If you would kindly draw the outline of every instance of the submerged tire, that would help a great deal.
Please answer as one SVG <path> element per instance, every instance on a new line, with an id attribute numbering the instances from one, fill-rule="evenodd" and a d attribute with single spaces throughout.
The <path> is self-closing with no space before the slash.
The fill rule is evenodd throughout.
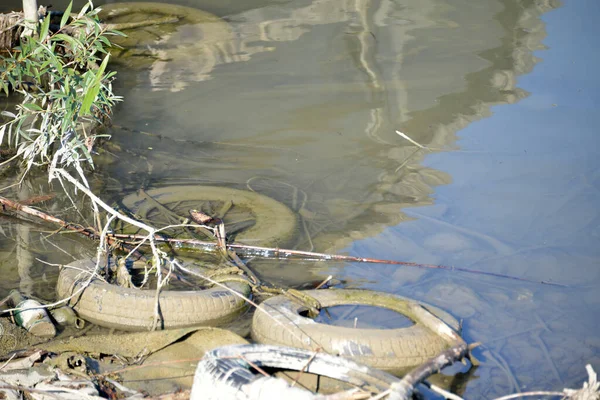
<path id="1" fill-rule="evenodd" d="M 336 289 L 312 290 L 303 292 L 319 301 L 323 307 L 354 304 L 381 307 L 403 314 L 415 323 L 410 327 L 394 329 L 359 329 L 322 324 L 301 315 L 307 308 L 285 296 L 277 296 L 262 302 L 261 309 L 255 311 L 252 324 L 252 337 L 256 342 L 261 343 L 311 349 L 321 348 L 325 352 L 350 358 L 375 368 L 395 373 L 402 373 L 421 364 L 448 348 L 452 342 L 450 338 L 443 333 L 450 329 L 458 332 L 459 324 L 453 317 L 438 308 L 396 295 L 366 290 Z M 431 318 L 431 313 L 439 318 Z"/>
<path id="2" fill-rule="evenodd" d="M 148 330 L 153 325 L 155 302 L 155 291 L 124 288 L 94 278 L 88 286 L 72 298 L 69 302 L 81 318 L 101 326 L 130 331 Z M 217 326 L 231 321 L 247 309 L 247 302 L 230 291 L 219 287 L 195 291 L 161 291 L 159 301 L 163 322 L 161 327 L 165 329 L 192 326 Z M 80 290 L 89 277 L 88 273 L 82 271 L 91 271 L 95 265 L 93 261 L 85 259 L 73 262 L 63 267 L 59 275 L 57 286 L 57 292 L 59 299 L 68 297 Z M 224 283 L 228 288 L 237 292 L 247 298 L 251 292 L 249 285 L 237 282 Z"/>
<path id="3" fill-rule="evenodd" d="M 218 65 L 246 60 L 249 56 L 239 47 L 243 45 L 235 35 L 228 23 L 214 15 L 198 9 L 179 5 L 155 2 L 128 2 L 103 5 L 99 17 L 106 23 L 124 31 L 128 37 L 111 36 L 111 42 L 117 45 L 111 48 L 112 61 L 123 64 L 126 70 L 124 79 L 133 79 L 136 83 L 136 87 L 145 86 L 153 91 L 158 90 L 181 91 L 191 83 L 203 81 L 211 78 L 214 70 Z M 149 24 L 153 21 L 162 23 L 150 26 L 136 27 L 140 22 Z"/>
<path id="4" fill-rule="evenodd" d="M 260 246 L 282 246 L 290 241 L 297 229 L 297 217 L 287 206 L 269 197 L 250 191 L 214 186 L 192 186 L 182 185 L 180 186 L 170 186 L 148 190 L 146 193 L 158 202 L 167 207 L 171 204 L 189 204 L 191 208 L 200 208 L 200 204 L 207 201 L 224 203 L 231 201 L 234 207 L 238 208 L 249 214 L 255 221 L 254 225 L 235 235 L 235 241 Z M 121 203 L 128 209 L 138 214 L 150 215 L 156 207 L 155 203 L 140 194 L 134 193 L 124 198 Z M 226 217 L 224 220 L 227 232 L 228 221 Z M 186 215 L 189 210 L 181 210 Z"/>
<path id="5" fill-rule="evenodd" d="M 154 29 L 172 35 L 182 26 L 187 26 L 194 25 L 193 29 L 199 29 L 201 34 L 201 40 L 205 43 L 212 43 L 231 39 L 232 33 L 228 23 L 211 13 L 195 8 L 158 2 L 119 2 L 111 4 L 102 5 L 99 17 L 103 22 L 110 24 L 137 22 L 163 18 L 174 17 L 178 21 L 156 25 Z M 140 28 L 125 28 L 120 28 L 128 33 L 126 37 L 115 36 L 111 38 L 111 42 L 125 48 L 131 47 L 156 46 L 157 40 L 156 35 L 148 34 L 148 27 Z M 196 37 L 189 38 L 189 33 L 179 40 L 179 46 L 191 45 L 193 40 L 200 40 Z M 174 49 L 178 43 L 172 43 Z"/>
<path id="6" fill-rule="evenodd" d="M 299 400 L 315 400 L 323 398 L 323 396 L 287 384 L 284 380 L 253 373 L 250 365 L 262 368 L 272 368 L 304 372 L 335 379 L 372 393 L 385 391 L 399 379 L 389 374 L 346 359 L 326 354 L 294 348 L 264 345 L 236 345 L 218 348 L 207 353 L 199 363 L 196 370 L 191 395 L 192 400 L 204 399 L 209 400 L 269 400 L 275 398 L 281 398 Z"/>

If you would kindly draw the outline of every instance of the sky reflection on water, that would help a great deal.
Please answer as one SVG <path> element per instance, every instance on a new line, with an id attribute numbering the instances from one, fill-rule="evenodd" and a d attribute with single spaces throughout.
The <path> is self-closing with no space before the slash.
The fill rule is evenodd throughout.
<path id="1" fill-rule="evenodd" d="M 464 318 L 465 337 L 485 344 L 479 352 L 485 362 L 474 374 L 480 378 L 468 383 L 465 398 L 489 398 L 515 390 L 552 389 L 579 387 L 586 377 L 584 366 L 588 363 L 600 370 L 600 296 L 598 289 L 600 273 L 599 227 L 600 195 L 599 126 L 600 80 L 594 66 L 600 62 L 598 49 L 592 38 L 600 33 L 594 18 L 600 10 L 597 3 L 569 2 L 560 8 L 543 16 L 548 34 L 544 42 L 549 49 L 536 53 L 542 60 L 531 73 L 518 79 L 518 86 L 528 92 L 528 96 L 516 104 L 493 107 L 491 117 L 471 124 L 458 133 L 461 152 L 434 153 L 424 158 L 424 165 L 452 175 L 452 183 L 435 188 L 434 205 L 404 211 L 416 220 L 403 223 L 373 238 L 357 241 L 347 249 L 351 254 L 413 260 L 499 272 L 536 280 L 549 280 L 571 285 L 566 289 L 451 272 L 414 270 L 356 265 L 341 271 L 340 275 L 366 281 L 361 286 L 416 296 L 433 302 Z"/>

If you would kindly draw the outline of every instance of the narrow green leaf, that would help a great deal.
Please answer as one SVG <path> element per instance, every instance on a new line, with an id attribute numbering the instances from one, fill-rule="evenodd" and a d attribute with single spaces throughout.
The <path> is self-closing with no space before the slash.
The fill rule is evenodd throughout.
<path id="1" fill-rule="evenodd" d="M 88 2 L 87 4 L 83 6 L 77 17 L 79 19 L 83 17 L 91 6 L 92 6 L 91 2 Z"/>
<path id="2" fill-rule="evenodd" d="M 68 21 L 69 19 L 73 3 L 71 1 L 64 12 L 63 16 L 62 16 L 60 24 L 60 28 L 62 29 Z"/>
<path id="3" fill-rule="evenodd" d="M 116 36 L 125 37 L 128 35 L 123 32 L 115 29 L 113 29 L 106 32 L 104 33 Z"/>
<path id="4" fill-rule="evenodd" d="M 101 11 L 101 8 L 96 8 L 87 13 L 87 15 L 90 19 L 97 20 L 99 19 L 95 16 Z M 97 18 L 92 18 L 95 17 Z"/>
<path id="5" fill-rule="evenodd" d="M 31 103 L 23 103 L 22 106 L 24 108 L 31 111 L 43 111 L 43 109 L 39 106 L 37 104 Z"/>
<path id="6" fill-rule="evenodd" d="M 109 59 L 109 55 L 106 55 L 102 63 L 96 72 L 93 84 L 88 90 L 82 102 L 81 111 L 81 115 L 87 115 L 91 114 L 90 109 L 93 102 L 98 94 L 100 90 L 101 84 L 101 80 Z"/>
<path id="7" fill-rule="evenodd" d="M 64 41 L 69 42 L 73 40 L 75 40 L 70 36 L 65 34 L 59 33 L 57 33 L 50 39 L 55 42 L 60 41 Z"/>
<path id="8" fill-rule="evenodd" d="M 107 47 L 109 47 L 112 45 L 106 36 L 99 36 L 98 40 Z"/>
<path id="9" fill-rule="evenodd" d="M 50 15 L 48 14 L 44 20 L 42 24 L 39 36 L 40 37 L 40 41 L 43 42 L 46 38 L 48 34 L 49 27 L 50 21 Z"/>
<path id="10" fill-rule="evenodd" d="M 81 113 L 83 115 L 87 115 L 91 114 L 90 110 L 92 103 L 96 96 L 99 91 L 99 85 L 93 85 L 85 94 L 83 101 L 82 100 Z"/>

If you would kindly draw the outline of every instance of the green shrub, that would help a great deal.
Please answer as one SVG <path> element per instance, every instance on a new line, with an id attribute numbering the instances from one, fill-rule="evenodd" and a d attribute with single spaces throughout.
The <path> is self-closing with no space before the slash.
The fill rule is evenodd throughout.
<path id="1" fill-rule="evenodd" d="M 7 95 L 23 97 L 14 112 L 2 111 L 4 120 L 0 126 L 0 144 L 16 148 L 18 157 L 23 161 L 27 172 L 34 166 L 75 166 L 80 172 L 82 163 L 93 166 L 91 154 L 95 139 L 100 136 L 96 128 L 106 122 L 115 103 L 122 99 L 113 93 L 111 82 L 114 78 L 115 73 L 106 71 L 109 55 L 106 49 L 111 47 L 107 35 L 123 35 L 117 31 L 111 31 L 101 24 L 97 17 L 98 10 L 90 2 L 76 15 L 70 15 L 70 4 L 59 23 L 52 30 L 51 17 L 47 16 L 38 26 L 38 34 L 33 37 L 23 37 L 19 46 L 13 49 L 6 57 L 0 56 L 0 91 Z"/>

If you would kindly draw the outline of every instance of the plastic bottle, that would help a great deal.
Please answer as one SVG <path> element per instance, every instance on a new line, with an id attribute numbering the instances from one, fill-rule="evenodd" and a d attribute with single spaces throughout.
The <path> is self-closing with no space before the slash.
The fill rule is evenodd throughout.
<path id="1" fill-rule="evenodd" d="M 54 337 L 56 334 L 56 329 L 45 308 L 42 308 L 42 304 L 35 300 L 24 297 L 21 293 L 16 290 L 14 290 L 9 293 L 10 300 L 14 308 L 19 309 L 12 312 L 15 321 L 18 326 L 22 327 L 35 336 L 46 337 Z"/>

